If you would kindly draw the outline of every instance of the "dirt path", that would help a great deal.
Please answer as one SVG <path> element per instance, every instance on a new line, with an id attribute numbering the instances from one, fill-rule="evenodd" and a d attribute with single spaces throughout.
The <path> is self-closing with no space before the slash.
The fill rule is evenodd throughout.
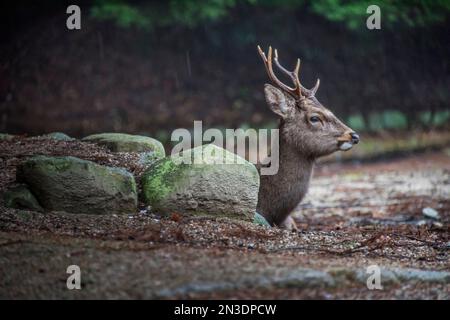
<path id="1" fill-rule="evenodd" d="M 105 216 L 74 215 L 58 213 L 41 213 L 0 208 L 0 298 L 309 298 L 405 298 L 450 299 L 450 158 L 444 151 L 373 164 L 321 165 L 317 168 L 309 194 L 297 211 L 296 219 L 302 231 L 295 233 L 224 219 L 181 219 L 176 213 L 169 218 L 162 218 L 144 210 L 133 215 Z M 22 160 L 20 154 L 10 150 L 2 156 L 2 189 L 13 180 L 15 165 Z M 77 156 L 89 155 L 98 161 L 131 164 L 131 160 L 99 150 L 95 154 L 78 146 Z M 79 265 L 82 272 L 82 290 L 66 289 L 66 268 L 73 264 Z M 366 268 L 374 264 L 381 268 L 383 290 L 368 290 Z M 424 218 L 421 210 L 426 207 L 435 208 L 441 217 L 437 220 Z M 38 150 L 22 146 L 28 153 L 45 153 L 45 146 Z M 73 147 L 59 149 L 59 153 L 73 153 Z M 140 168 L 133 168 L 138 176 Z"/>

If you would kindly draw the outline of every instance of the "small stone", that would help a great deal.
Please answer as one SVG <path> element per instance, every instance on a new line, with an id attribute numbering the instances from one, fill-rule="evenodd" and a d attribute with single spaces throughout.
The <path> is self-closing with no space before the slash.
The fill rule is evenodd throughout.
<path id="1" fill-rule="evenodd" d="M 435 209 L 428 207 L 427 207 L 423 209 L 422 212 L 425 217 L 437 220 L 440 218 L 439 214 Z"/>
<path id="2" fill-rule="evenodd" d="M 255 211 L 254 220 L 253 218 L 253 223 L 264 226 L 268 227 L 272 227 L 271 226 L 263 216 L 256 212 Z"/>
<path id="3" fill-rule="evenodd" d="M 435 221 L 434 223 L 433 221 L 433 226 L 438 229 L 444 228 L 443 227 L 444 225 L 440 222 Z"/>
<path id="4" fill-rule="evenodd" d="M 422 219 L 422 220 L 417 221 L 416 224 L 418 226 L 422 226 L 427 224 L 427 221 Z"/>

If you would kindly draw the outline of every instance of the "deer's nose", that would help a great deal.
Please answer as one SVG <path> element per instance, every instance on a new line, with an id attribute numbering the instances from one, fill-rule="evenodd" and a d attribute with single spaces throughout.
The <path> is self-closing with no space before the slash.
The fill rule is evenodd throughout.
<path id="1" fill-rule="evenodd" d="M 359 135 L 354 132 L 353 132 L 350 134 L 352 141 L 353 144 L 358 144 L 360 140 L 360 139 Z"/>

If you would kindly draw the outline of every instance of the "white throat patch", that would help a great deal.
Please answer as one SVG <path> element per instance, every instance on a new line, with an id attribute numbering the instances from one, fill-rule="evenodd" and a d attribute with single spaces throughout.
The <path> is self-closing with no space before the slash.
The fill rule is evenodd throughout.
<path id="1" fill-rule="evenodd" d="M 352 148 L 353 144 L 349 142 L 344 142 L 344 143 L 340 145 L 340 150 L 344 151 L 348 150 Z"/>

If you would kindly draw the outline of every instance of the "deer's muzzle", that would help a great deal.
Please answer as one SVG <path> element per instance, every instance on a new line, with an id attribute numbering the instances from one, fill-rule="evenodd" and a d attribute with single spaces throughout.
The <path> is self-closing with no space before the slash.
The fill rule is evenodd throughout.
<path id="1" fill-rule="evenodd" d="M 339 147 L 340 150 L 344 151 L 348 150 L 352 148 L 354 144 L 358 144 L 360 140 L 359 135 L 354 132 L 348 132 L 346 133 L 338 139 L 338 143 Z"/>
<path id="2" fill-rule="evenodd" d="M 360 139 L 359 135 L 354 132 L 353 132 L 349 135 L 351 135 L 351 139 L 353 144 L 358 144 L 360 140 Z"/>

